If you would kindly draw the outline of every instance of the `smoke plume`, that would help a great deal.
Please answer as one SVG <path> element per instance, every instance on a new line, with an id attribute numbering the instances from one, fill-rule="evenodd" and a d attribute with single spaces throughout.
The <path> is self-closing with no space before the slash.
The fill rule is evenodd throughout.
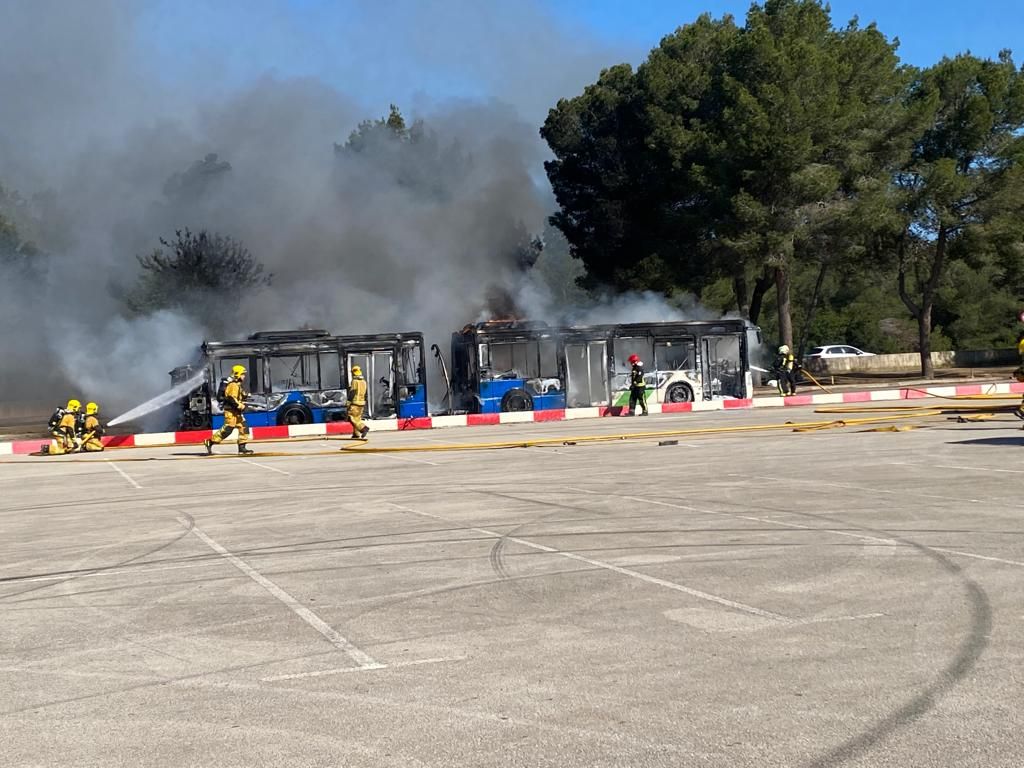
<path id="1" fill-rule="evenodd" d="M 229 331 L 235 338 L 257 330 L 309 326 L 345 333 L 421 330 L 443 347 L 449 333 L 485 312 L 486 291 L 495 285 L 526 298 L 543 315 L 552 301 L 543 288 L 524 286 L 518 252 L 524 237 L 541 232 L 553 202 L 541 167 L 547 153 L 536 132 L 547 108 L 595 79 L 600 69 L 627 56 L 564 29 L 533 3 L 479 3 L 462 0 L 314 6 L 279 1 L 178 4 L 41 0 L 6 5 L 0 31 L 0 184 L 24 193 L 23 211 L 0 210 L 32 233 L 49 258 L 29 271 L 0 260 L 0 385 L 9 399 L 96 399 L 111 413 L 167 388 L 169 368 L 189 360 L 209 330 L 178 310 L 129 317 L 117 298 L 139 275 L 137 256 L 147 254 L 178 229 L 209 230 L 241 240 L 274 277 L 272 287 L 246 295 Z M 371 140 L 356 150 L 344 148 L 350 133 L 366 118 L 386 117 L 390 102 L 401 104 L 411 138 L 401 141 Z"/>

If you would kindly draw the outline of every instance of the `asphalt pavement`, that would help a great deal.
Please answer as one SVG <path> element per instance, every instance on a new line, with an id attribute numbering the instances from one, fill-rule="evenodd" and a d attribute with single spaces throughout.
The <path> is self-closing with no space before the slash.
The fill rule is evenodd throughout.
<path id="1" fill-rule="evenodd" d="M 258 454 L 242 458 L 226 445 L 212 459 L 200 448 L 135 449 L 72 457 L 14 457 L 0 464 L 0 749 L 4 766 L 481 766 L 938 766 L 1017 767 L 1024 763 L 1021 707 L 1024 540 L 1020 422 L 1010 416 L 964 424 L 940 416 L 867 424 L 797 433 L 783 423 L 837 419 L 804 407 L 375 434 L 366 448 L 402 450 L 366 454 L 356 441 L 322 439 L 255 446 Z M 779 425 L 763 431 L 691 431 Z"/>

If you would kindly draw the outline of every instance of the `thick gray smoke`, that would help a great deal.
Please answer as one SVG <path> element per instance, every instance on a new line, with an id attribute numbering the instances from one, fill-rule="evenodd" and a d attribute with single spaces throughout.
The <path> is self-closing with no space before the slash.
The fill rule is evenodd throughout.
<path id="1" fill-rule="evenodd" d="M 22 217 L 50 257 L 45 272 L 18 271 L 0 260 L 0 384 L 8 400 L 97 399 L 109 415 L 166 388 L 169 368 L 191 358 L 208 329 L 175 310 L 128 318 L 115 295 L 132 284 L 140 271 L 135 256 L 147 254 L 178 229 L 209 229 L 241 240 L 274 276 L 272 287 L 247 296 L 229 333 L 310 325 L 341 333 L 422 330 L 443 346 L 449 332 L 477 318 L 490 285 L 519 281 L 515 247 L 525 233 L 539 232 L 553 203 L 541 170 L 545 151 L 536 131 L 546 109 L 595 78 L 600 68 L 625 57 L 560 28 L 533 3 L 418 2 L 326 4 L 312 24 L 305 6 L 284 1 L 190 3 L 186 14 L 176 4 L 95 0 L 89 3 L 38 0 L 5 3 L 0 33 L 0 183 L 27 196 Z M 418 142 L 368 144 L 361 152 L 336 151 L 361 120 L 386 116 L 388 103 L 407 95 L 404 117 L 422 119 L 425 133 Z M 274 73 L 274 53 L 317 62 L 301 72 Z M 356 81 L 360 87 L 337 87 L 341 80 Z"/>

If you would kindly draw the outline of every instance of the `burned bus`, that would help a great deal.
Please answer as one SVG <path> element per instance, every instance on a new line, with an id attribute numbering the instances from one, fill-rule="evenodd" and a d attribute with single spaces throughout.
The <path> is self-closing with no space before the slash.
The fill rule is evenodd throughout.
<path id="1" fill-rule="evenodd" d="M 542 322 L 522 321 L 488 321 L 465 327 L 452 336 L 451 402 L 454 410 L 476 413 L 490 413 L 565 408 L 564 370 L 558 331 Z"/>
<path id="2" fill-rule="evenodd" d="M 636 353 L 644 361 L 649 403 L 674 403 L 731 398 L 743 399 L 753 395 L 749 361 L 751 348 L 760 342 L 760 330 L 742 320 L 723 320 L 711 322 L 667 322 L 559 327 L 528 321 L 495 321 L 468 326 L 452 337 L 451 401 L 454 410 L 485 413 L 600 406 L 622 406 L 628 404 L 629 356 Z"/>
<path id="3" fill-rule="evenodd" d="M 568 328 L 563 332 L 568 407 L 582 407 L 598 405 L 627 406 L 629 401 L 629 357 L 635 353 L 644 362 L 648 403 L 681 403 L 722 399 L 744 399 L 752 396 L 753 388 L 749 363 L 751 347 L 760 342 L 760 330 L 740 319 L 730 320 L 619 324 Z"/>
<path id="4" fill-rule="evenodd" d="M 245 418 L 251 427 L 294 425 L 342 420 L 347 417 L 347 390 L 353 365 L 361 367 L 367 384 L 366 417 L 371 419 L 423 417 L 427 415 L 426 377 L 422 334 L 416 332 L 368 335 L 334 336 L 323 330 L 259 332 L 241 341 L 205 341 L 197 364 L 181 366 L 170 373 L 175 386 L 205 371 L 205 382 L 182 399 L 180 429 L 217 429 L 224 423 L 215 395 L 218 383 L 229 375 L 233 365 L 242 365 L 249 371 L 245 387 L 250 391 Z"/>

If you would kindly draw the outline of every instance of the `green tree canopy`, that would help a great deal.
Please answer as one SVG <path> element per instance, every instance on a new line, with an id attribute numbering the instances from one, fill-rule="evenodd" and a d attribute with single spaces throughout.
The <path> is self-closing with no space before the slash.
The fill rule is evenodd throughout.
<path id="1" fill-rule="evenodd" d="M 142 270 L 134 287 L 122 296 L 125 305 L 132 313 L 145 314 L 162 309 L 180 309 L 201 322 L 213 333 L 222 333 L 228 329 L 231 317 L 238 309 L 243 299 L 254 289 L 270 285 L 272 277 L 242 243 L 224 235 L 202 231 L 194 233 L 187 229 L 177 232 L 173 242 L 160 238 L 162 247 L 145 256 L 137 257 Z"/>
<path id="2" fill-rule="evenodd" d="M 899 296 L 917 321 L 923 374 L 931 377 L 930 341 L 935 303 L 952 264 L 961 260 L 975 272 L 989 272 L 991 289 L 1016 291 L 1019 299 L 1024 233 L 1024 76 L 1015 66 L 1009 52 L 1003 52 L 997 62 L 966 55 L 945 59 L 920 74 L 911 85 L 907 99 L 909 109 L 924 116 L 923 124 L 903 165 L 896 172 L 889 200 L 897 216 L 890 218 L 886 252 L 896 260 Z M 972 327 L 971 313 L 977 309 L 963 308 L 946 313 L 948 322 L 962 321 L 966 329 Z M 1009 301 L 997 301 L 1003 312 Z"/>
<path id="3" fill-rule="evenodd" d="M 669 293 L 678 287 L 696 292 L 721 274 L 734 278 L 738 307 L 755 318 L 759 297 L 747 297 L 747 275 L 758 277 L 761 294 L 774 282 L 779 294 L 780 334 L 792 343 L 788 281 L 791 264 L 800 254 L 799 242 L 843 232 L 836 219 L 848 215 L 858 186 L 882 168 L 900 112 L 895 108 L 904 80 L 893 46 L 875 27 L 834 29 L 827 7 L 816 0 L 772 0 L 752 7 L 742 28 L 727 17 L 717 21 L 706 15 L 665 38 L 635 73 L 625 64 L 608 70 L 578 98 L 560 101 L 541 129 L 556 158 L 546 165 L 560 208 L 553 219 L 593 278 L 619 288 L 646 289 Z M 831 216 L 811 215 L 810 208 L 831 210 Z"/>

